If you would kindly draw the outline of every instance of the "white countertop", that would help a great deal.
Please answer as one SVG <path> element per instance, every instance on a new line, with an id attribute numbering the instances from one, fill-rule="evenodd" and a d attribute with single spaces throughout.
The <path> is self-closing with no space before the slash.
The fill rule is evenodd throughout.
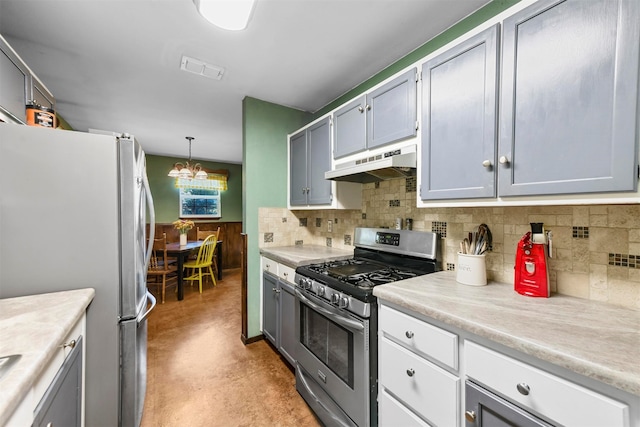
<path id="1" fill-rule="evenodd" d="M 261 254 L 277 262 L 287 265 L 292 268 L 296 268 L 297 266 L 323 262 L 330 260 L 345 259 L 353 257 L 353 250 L 340 249 L 317 245 L 296 245 L 294 246 L 268 247 L 259 249 Z"/>
<path id="2" fill-rule="evenodd" d="M 506 346 L 542 360 L 633 394 L 640 395 L 640 312 L 604 303 L 555 294 L 548 298 L 534 298 L 521 295 L 515 292 L 512 285 L 491 282 L 486 286 L 469 286 L 457 283 L 455 279 L 455 272 L 444 271 L 375 287 L 373 294 L 379 298 Z"/>
<path id="3" fill-rule="evenodd" d="M 22 354 L 21 358 L 0 381 L 0 425 L 3 425 L 35 382 L 55 353 L 61 343 L 83 314 L 95 295 L 94 289 L 84 289 L 4 299 L 0 299 L 0 357 L 15 354 Z"/>

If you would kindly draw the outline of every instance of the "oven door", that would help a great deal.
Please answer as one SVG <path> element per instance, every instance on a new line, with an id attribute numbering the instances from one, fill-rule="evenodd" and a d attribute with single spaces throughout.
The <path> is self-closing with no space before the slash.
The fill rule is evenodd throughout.
<path id="1" fill-rule="evenodd" d="M 344 310 L 339 309 L 314 296 L 296 289 L 296 335 L 298 339 L 297 345 L 296 388 L 326 426 L 369 426 L 371 405 L 369 387 L 369 320 L 356 317 Z"/>

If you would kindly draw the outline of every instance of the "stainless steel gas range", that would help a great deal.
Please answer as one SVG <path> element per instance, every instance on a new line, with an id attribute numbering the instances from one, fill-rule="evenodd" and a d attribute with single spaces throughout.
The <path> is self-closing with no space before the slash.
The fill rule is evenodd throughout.
<path id="1" fill-rule="evenodd" d="M 375 286 L 430 273 L 441 270 L 440 240 L 437 234 L 429 232 L 367 228 L 355 228 L 354 257 L 349 259 L 297 267 L 295 276 L 296 294 L 296 335 L 297 339 L 296 388 L 325 426 L 352 426 L 365 427 L 377 425 L 377 303 L 372 291 Z"/>

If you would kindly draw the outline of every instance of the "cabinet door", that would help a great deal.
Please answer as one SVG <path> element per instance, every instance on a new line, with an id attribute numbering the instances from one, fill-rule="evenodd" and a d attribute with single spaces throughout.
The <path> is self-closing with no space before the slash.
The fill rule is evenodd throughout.
<path id="1" fill-rule="evenodd" d="M 290 205 L 307 205 L 307 134 L 305 129 L 297 134 L 293 135 L 290 139 Z"/>
<path id="2" fill-rule="evenodd" d="M 308 204 L 312 205 L 331 204 L 331 181 L 324 178 L 325 172 L 331 170 L 331 146 L 330 117 L 327 118 L 316 124 L 308 128 L 308 159 L 307 163 L 308 181 Z"/>
<path id="3" fill-rule="evenodd" d="M 565 0 L 542 0 L 504 20 L 499 153 L 499 196 L 558 194 L 636 190 L 637 184 L 637 167 L 636 134 L 638 115 L 638 66 L 640 46 L 640 3 L 636 0 Z"/>
<path id="4" fill-rule="evenodd" d="M 495 197 L 495 155 L 497 139 L 496 109 L 497 93 L 497 52 L 498 24 L 469 39 L 425 63 L 422 68 L 423 89 L 422 102 L 422 137 L 421 200 Z"/>
<path id="5" fill-rule="evenodd" d="M 82 383 L 82 350 L 83 346 L 82 335 L 76 340 L 76 344 L 65 360 L 57 374 L 34 411 L 34 419 L 33 426 L 54 426 L 77 427 L 81 426 L 82 398 L 83 394 Z"/>
<path id="6" fill-rule="evenodd" d="M 417 106 L 416 101 L 416 69 L 414 68 L 368 94 L 367 99 L 367 147 L 372 148 L 402 140 L 416 135 Z"/>
<path id="7" fill-rule="evenodd" d="M 279 351 L 293 367 L 296 364 L 295 351 L 297 343 L 297 337 L 295 333 L 295 295 L 294 287 L 290 284 L 280 279 L 279 283 L 281 291 L 279 295 L 280 299 L 280 325 L 279 330 L 280 342 Z"/>
<path id="8" fill-rule="evenodd" d="M 278 281 L 277 277 L 269 273 L 263 272 L 263 333 L 268 340 L 277 348 L 279 347 L 278 336 L 277 332 L 278 326 L 278 296 L 279 292 L 278 285 Z"/>
<path id="9" fill-rule="evenodd" d="M 334 142 L 335 146 L 333 155 L 335 159 L 366 150 L 366 117 L 365 110 L 366 98 L 364 95 L 360 97 L 334 112 L 333 117 L 333 122 Z"/>
<path id="10" fill-rule="evenodd" d="M 28 69 L 13 52 L 9 46 L 5 44 L 0 36 L 0 118 L 6 114 L 12 120 L 18 121 L 24 124 L 26 121 L 26 114 L 25 110 L 26 102 L 26 93 L 27 87 L 30 77 Z"/>

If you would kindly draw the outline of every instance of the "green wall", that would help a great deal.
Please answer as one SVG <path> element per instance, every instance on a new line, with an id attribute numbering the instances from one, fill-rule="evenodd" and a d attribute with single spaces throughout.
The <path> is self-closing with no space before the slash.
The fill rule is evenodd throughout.
<path id="1" fill-rule="evenodd" d="M 244 196 L 244 229 L 248 236 L 248 299 L 247 303 L 248 327 L 248 338 L 260 335 L 260 264 L 258 242 L 258 207 L 287 207 L 287 135 L 362 93 L 401 70 L 414 63 L 484 22 L 519 2 L 521 0 L 495 0 L 471 15 L 470 15 L 442 33 L 326 106 L 313 115 L 251 98 L 245 98 L 243 105 L 244 158 L 243 163 L 244 182 L 246 190 Z"/>
<path id="2" fill-rule="evenodd" d="M 301 127 L 309 121 L 311 114 L 248 97 L 243 100 L 243 176 L 246 190 L 243 195 L 244 199 L 243 227 L 248 239 L 247 262 L 247 318 L 248 324 L 247 339 L 260 334 L 260 255 L 258 245 L 258 207 L 287 207 L 287 155 L 287 134 Z"/>
<path id="3" fill-rule="evenodd" d="M 156 223 L 169 223 L 178 219 L 179 211 L 179 190 L 174 186 L 175 180 L 166 175 L 175 162 L 185 163 L 186 158 L 175 158 L 146 154 L 149 183 L 154 200 L 156 219 Z M 192 159 L 196 162 L 200 163 L 202 167 L 208 170 L 227 169 L 229 172 L 228 189 L 221 192 L 221 209 L 222 217 L 218 220 L 206 220 L 208 221 L 231 222 L 241 222 L 243 217 L 242 198 L 243 189 L 242 182 L 242 165 L 225 163 L 203 161 Z"/>

